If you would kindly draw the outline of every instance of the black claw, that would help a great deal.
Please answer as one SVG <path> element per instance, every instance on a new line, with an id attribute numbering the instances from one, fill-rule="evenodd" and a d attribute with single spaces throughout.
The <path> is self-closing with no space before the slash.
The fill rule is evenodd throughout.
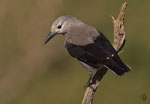
<path id="1" fill-rule="evenodd" d="M 96 92 L 96 88 L 93 88 L 92 86 L 88 86 L 94 91 L 92 92 Z"/>
<path id="2" fill-rule="evenodd" d="M 91 86 L 92 83 L 91 80 L 89 80 L 84 87 L 85 90 L 88 86 L 89 87 L 94 91 L 92 92 L 96 92 L 96 89 Z"/>

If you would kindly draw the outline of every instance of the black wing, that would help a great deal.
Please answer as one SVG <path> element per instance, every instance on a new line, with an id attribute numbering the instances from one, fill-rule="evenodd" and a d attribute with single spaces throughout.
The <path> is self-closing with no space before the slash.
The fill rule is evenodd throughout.
<path id="1" fill-rule="evenodd" d="M 108 67 L 116 73 L 116 74 L 121 75 L 125 72 L 129 71 L 129 69 L 121 60 L 117 54 L 117 53 L 105 36 L 101 33 L 100 34 L 100 35 L 94 39 L 93 38 L 94 42 L 93 43 L 85 45 L 85 46 L 76 45 L 74 44 L 66 43 L 66 45 L 65 45 L 67 49 L 71 56 L 76 58 L 81 61 L 86 63 L 91 66 L 95 68 L 98 68 L 99 63 L 100 64 L 104 65 Z M 112 56 L 113 54 L 113 58 Z"/>

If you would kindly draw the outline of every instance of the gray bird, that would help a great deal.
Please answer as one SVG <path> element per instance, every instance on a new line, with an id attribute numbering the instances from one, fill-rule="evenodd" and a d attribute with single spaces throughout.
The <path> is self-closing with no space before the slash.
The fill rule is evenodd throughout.
<path id="1" fill-rule="evenodd" d="M 123 63 L 123 61 L 119 58 L 118 53 L 112 46 L 108 39 L 99 31 L 95 28 L 86 24 L 75 17 L 71 16 L 60 16 L 62 17 L 58 17 L 54 22 L 51 27 L 51 31 L 48 35 L 44 43 L 45 44 L 53 37 L 56 35 L 61 34 L 65 37 L 65 48 L 67 49 L 71 56 L 77 59 L 87 71 L 89 73 L 90 77 L 89 81 L 92 78 L 93 74 L 94 71 L 98 71 L 99 70 L 103 67 L 109 68 L 110 69 L 115 73 L 120 76 L 127 72 L 131 70 L 129 66 Z"/>

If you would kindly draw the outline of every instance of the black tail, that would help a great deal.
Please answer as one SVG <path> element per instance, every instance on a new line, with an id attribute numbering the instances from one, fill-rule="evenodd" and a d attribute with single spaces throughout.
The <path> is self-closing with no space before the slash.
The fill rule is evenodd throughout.
<path id="1" fill-rule="evenodd" d="M 124 74 L 126 72 L 130 71 L 131 69 L 128 65 L 124 64 L 121 59 L 120 59 L 118 55 L 115 55 L 109 59 L 108 60 L 105 64 L 107 68 L 108 67 L 109 68 L 118 75 L 120 76 Z"/>

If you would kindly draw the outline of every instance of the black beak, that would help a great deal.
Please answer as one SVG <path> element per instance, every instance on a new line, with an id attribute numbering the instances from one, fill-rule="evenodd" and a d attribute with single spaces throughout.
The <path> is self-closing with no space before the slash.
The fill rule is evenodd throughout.
<path id="1" fill-rule="evenodd" d="M 44 43 L 44 45 L 58 33 L 56 32 L 50 32 L 46 38 L 46 39 Z"/>

